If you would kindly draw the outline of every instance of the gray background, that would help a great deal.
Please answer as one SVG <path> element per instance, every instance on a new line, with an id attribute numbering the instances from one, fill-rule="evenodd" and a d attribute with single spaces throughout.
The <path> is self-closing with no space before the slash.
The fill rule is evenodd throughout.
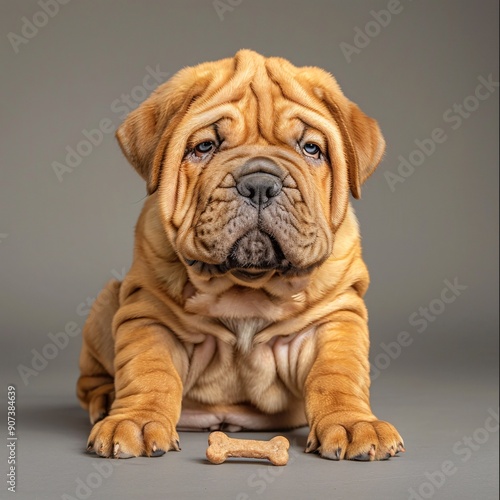
<path id="1" fill-rule="evenodd" d="M 480 76 L 498 81 L 498 2 L 400 0 L 402 11 L 348 61 L 339 44 L 354 44 L 355 28 L 363 30 L 375 12 L 387 8 L 388 0 L 357 2 L 348 1 L 220 0 L 231 7 L 220 18 L 211 0 L 137 1 L 70 1 L 15 53 L 7 34 L 21 35 L 24 15 L 30 20 L 42 9 L 36 1 L 2 2 L 1 33 L 0 307 L 2 395 L 10 383 L 18 388 L 18 498 L 54 499 L 66 494 L 78 498 L 202 498 L 411 498 L 411 487 L 422 498 L 498 498 L 498 433 L 481 431 L 490 415 L 498 410 L 498 92 L 498 87 L 455 129 L 445 119 L 448 110 L 473 95 Z M 378 464 L 332 463 L 303 453 L 306 429 L 287 434 L 292 439 L 293 461 L 283 469 L 269 468 L 261 463 L 234 463 L 211 467 L 203 461 L 206 434 L 181 434 L 182 452 L 155 460 L 135 459 L 119 463 L 108 478 L 91 474 L 106 461 L 82 454 L 89 428 L 84 412 L 78 408 L 74 394 L 80 337 L 73 338 L 38 373 L 23 381 L 18 372 L 20 364 L 32 369 L 33 349 L 40 353 L 50 341 L 48 334 L 63 331 L 68 322 L 84 323 L 87 305 L 108 279 L 128 268 L 132 258 L 133 229 L 145 195 L 144 183 L 123 158 L 112 133 L 107 133 L 81 164 L 58 179 L 51 164 L 65 162 L 66 146 L 73 148 L 104 119 L 111 120 L 113 131 L 121 120 L 112 103 L 141 83 L 150 67 L 172 75 L 182 67 L 233 55 L 240 47 L 287 58 L 297 65 L 319 65 L 334 74 L 348 96 L 379 121 L 388 145 L 384 163 L 363 188 L 363 199 L 354 203 L 362 228 L 364 252 L 373 280 L 366 300 L 369 308 L 374 376 L 372 397 L 375 413 L 399 426 L 409 451 L 402 457 Z M 389 189 L 386 172 L 397 173 L 400 155 L 406 157 L 439 126 L 447 137 L 404 182 Z M 446 280 L 466 286 L 452 304 L 438 302 Z M 440 312 L 431 322 L 410 324 L 411 315 L 430 304 Z M 426 474 L 441 469 L 448 459 L 456 472 L 433 486 Z M 398 350 L 393 343 L 403 330 L 413 343 Z M 96 489 L 76 491 L 78 479 L 89 480 Z M 467 436 L 473 436 L 472 445 L 456 444 Z M 392 359 L 385 355 L 383 344 L 392 346 Z M 8 457 L 0 455 L 2 478 Z M 2 482 L 0 498 L 9 498 Z M 254 436 L 268 439 L 272 434 L 264 433 Z"/>

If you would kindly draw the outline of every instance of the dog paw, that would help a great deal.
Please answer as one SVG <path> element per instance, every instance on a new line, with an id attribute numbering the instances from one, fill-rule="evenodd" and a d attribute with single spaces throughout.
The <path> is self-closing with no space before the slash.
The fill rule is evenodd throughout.
<path id="1" fill-rule="evenodd" d="M 388 422 L 377 420 L 358 421 L 346 423 L 341 422 L 336 415 L 329 415 L 319 421 L 309 434 L 306 452 L 317 452 L 324 458 L 335 460 L 346 459 L 350 460 L 363 461 L 386 460 L 400 452 L 405 452 L 403 440 L 397 430 Z"/>
<path id="2" fill-rule="evenodd" d="M 94 425 L 89 437 L 87 451 L 103 457 L 114 458 L 128 458 L 140 456 L 156 457 L 162 455 L 167 451 L 174 450 L 179 451 L 179 437 L 175 429 L 175 425 L 165 419 L 161 421 L 138 417 L 134 415 L 129 417 L 122 415 L 108 416 Z"/>

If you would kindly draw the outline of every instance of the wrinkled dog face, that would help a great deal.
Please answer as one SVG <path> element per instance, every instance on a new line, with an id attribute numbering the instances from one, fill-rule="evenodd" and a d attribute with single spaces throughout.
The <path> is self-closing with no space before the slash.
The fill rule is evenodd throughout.
<path id="1" fill-rule="evenodd" d="M 179 256 L 198 274 L 219 275 L 230 272 L 240 280 L 250 281 L 275 272 L 289 276 L 307 273 L 326 259 L 332 252 L 335 232 L 345 215 L 350 187 L 355 196 L 359 196 L 359 186 L 375 167 L 383 153 L 384 142 L 375 122 L 360 112 L 358 108 L 344 97 L 333 78 L 318 68 L 296 68 L 282 59 L 263 57 L 249 51 L 240 51 L 234 58 L 185 69 L 157 90 L 138 110 L 134 111 L 118 131 L 117 135 L 126 155 L 147 181 L 150 193 L 157 191 L 164 225 Z"/>
<path id="2" fill-rule="evenodd" d="M 319 135 L 313 141 L 304 124 L 297 122 L 286 140 L 278 138 L 276 146 L 260 145 L 257 137 L 235 138 L 232 132 L 233 123 L 223 120 L 205 129 L 190 143 L 181 167 L 188 172 L 200 170 L 193 194 L 195 206 L 193 217 L 183 221 L 179 231 L 178 248 L 181 254 L 194 261 L 189 263 L 201 268 L 202 263 L 209 263 L 214 272 L 233 271 L 241 277 L 260 274 L 273 269 L 284 273 L 307 269 L 321 262 L 332 252 L 332 233 L 328 219 L 329 214 L 323 212 L 321 203 L 329 199 L 331 188 L 331 173 Z M 241 125 L 252 132 L 257 130 L 256 124 L 246 123 Z M 289 150 L 293 147 L 297 150 L 295 154 Z"/>

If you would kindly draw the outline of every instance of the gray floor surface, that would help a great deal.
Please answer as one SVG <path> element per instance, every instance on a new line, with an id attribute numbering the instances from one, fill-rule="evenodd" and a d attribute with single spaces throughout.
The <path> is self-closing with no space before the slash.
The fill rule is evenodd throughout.
<path id="1" fill-rule="evenodd" d="M 372 400 L 374 411 L 380 418 L 389 420 L 397 426 L 406 441 L 407 453 L 385 462 L 369 463 L 328 461 L 317 456 L 303 453 L 307 435 L 307 428 L 283 433 L 291 442 L 289 464 L 283 467 L 275 467 L 264 461 L 232 459 L 221 465 L 209 464 L 206 459 L 207 433 L 180 433 L 182 452 L 171 452 L 159 458 L 137 458 L 126 460 L 108 460 L 85 454 L 84 449 L 90 426 L 85 412 L 79 408 L 72 393 L 44 397 L 24 394 L 22 389 L 17 390 L 17 482 L 15 496 L 8 492 L 4 483 L 0 498 L 34 499 L 170 499 L 212 498 L 221 500 L 276 499 L 480 499 L 498 499 L 498 386 L 492 369 L 460 373 L 389 373 L 375 382 L 372 388 Z M 239 433 L 234 437 L 268 439 L 278 433 Z"/>

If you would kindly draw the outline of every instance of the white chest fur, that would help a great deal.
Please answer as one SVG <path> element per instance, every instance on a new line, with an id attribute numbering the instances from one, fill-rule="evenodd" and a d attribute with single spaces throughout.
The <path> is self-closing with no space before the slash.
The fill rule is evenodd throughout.
<path id="1" fill-rule="evenodd" d="M 257 317 L 251 318 L 220 318 L 221 323 L 235 334 L 237 338 L 236 346 L 241 354 L 248 354 L 251 350 L 255 334 L 259 332 L 271 323 L 269 320 Z"/>

